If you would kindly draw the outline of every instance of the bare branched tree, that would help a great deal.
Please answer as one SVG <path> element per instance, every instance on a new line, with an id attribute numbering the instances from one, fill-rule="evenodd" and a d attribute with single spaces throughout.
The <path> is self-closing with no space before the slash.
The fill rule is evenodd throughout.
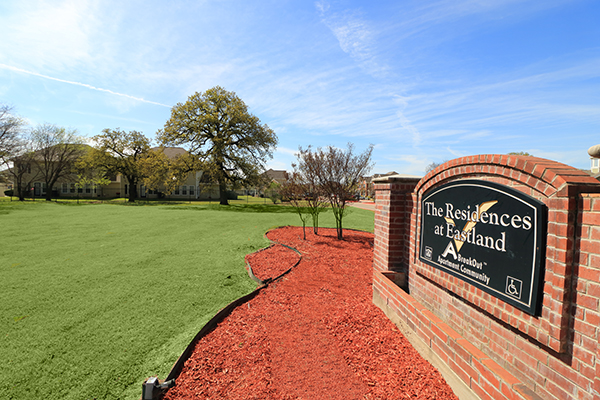
<path id="1" fill-rule="evenodd" d="M 426 174 L 433 170 L 439 166 L 447 162 L 449 160 L 444 160 L 439 163 L 435 162 L 433 162 L 431 163 L 426 166 L 425 171 Z"/>
<path id="2" fill-rule="evenodd" d="M 529 156 L 533 156 L 533 155 L 527 152 L 521 151 L 517 152 L 510 152 L 506 154 L 511 155 L 516 155 Z"/>
<path id="3" fill-rule="evenodd" d="M 8 163 L 11 158 L 17 155 L 23 143 L 21 136 L 26 125 L 23 119 L 13 114 L 12 107 L 5 105 L 0 105 L 0 163 L 4 164 Z"/>
<path id="4" fill-rule="evenodd" d="M 26 155 L 30 149 L 28 149 L 28 142 L 24 136 L 26 123 L 22 118 L 14 115 L 12 107 L 5 105 L 0 105 L 0 170 L 1 172 L 0 181 L 5 181 L 12 182 L 14 190 L 22 201 L 24 198 L 24 190 L 20 190 L 27 175 L 29 161 Z M 24 183 L 29 187 L 29 182 Z"/>
<path id="5" fill-rule="evenodd" d="M 14 147 L 10 156 L 7 156 L 2 159 L 7 177 L 13 182 L 13 190 L 20 201 L 24 201 L 26 194 L 28 194 L 33 183 L 38 178 L 39 172 L 34 165 L 34 161 L 36 154 L 34 150 L 33 144 L 25 134 L 21 134 L 19 138 L 18 146 Z"/>
<path id="6" fill-rule="evenodd" d="M 83 140 L 77 135 L 77 131 L 73 129 L 69 130 L 65 128 L 43 123 L 31 131 L 31 139 L 32 143 L 35 148 L 35 156 L 32 158 L 36 169 L 39 173 L 39 177 L 43 180 L 46 186 L 46 200 L 50 202 L 52 195 L 52 189 L 58 180 L 73 173 L 76 161 L 85 154 L 86 148 L 83 144 Z"/>
<path id="7" fill-rule="evenodd" d="M 367 175 L 373 167 L 371 160 L 373 145 L 370 145 L 363 153 L 354 155 L 354 144 L 348 143 L 346 151 L 341 149 L 330 146 L 324 150 L 319 147 L 313 155 L 316 164 L 320 166 L 318 172 L 319 185 L 324 195 L 330 203 L 336 222 L 337 238 L 343 240 L 343 217 L 348 213 L 347 202 L 355 197 L 357 193 L 359 183 L 363 176 Z"/>
<path id="8" fill-rule="evenodd" d="M 299 148 L 299 152 L 296 154 L 297 162 L 292 164 L 294 170 L 293 175 L 298 185 L 300 185 L 303 191 L 303 199 L 307 212 L 311 215 L 313 224 L 313 232 L 318 235 L 319 215 L 326 207 L 327 199 L 324 194 L 320 179 L 320 175 L 324 162 L 323 157 L 320 157 L 318 152 L 313 152 L 310 145 L 307 149 Z"/>
<path id="9" fill-rule="evenodd" d="M 295 209 L 301 219 L 303 227 L 303 237 L 306 241 L 306 221 L 310 213 L 306 204 L 305 196 L 306 192 L 306 187 L 302 182 L 299 173 L 292 173 L 285 182 L 281 185 L 280 192 L 283 198 L 286 198 Z"/>

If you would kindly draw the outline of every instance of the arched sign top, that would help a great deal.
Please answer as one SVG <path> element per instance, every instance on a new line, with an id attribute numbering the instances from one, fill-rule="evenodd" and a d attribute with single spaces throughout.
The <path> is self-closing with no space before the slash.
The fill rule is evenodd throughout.
<path id="1" fill-rule="evenodd" d="M 544 239 L 547 216 L 546 206 L 541 202 L 515 189 L 492 182 L 477 180 L 458 180 L 431 189 L 423 194 L 421 202 L 421 234 L 419 259 L 423 262 L 467 282 L 500 299 L 532 315 L 538 314 L 542 284 L 542 256 L 545 249 Z"/>

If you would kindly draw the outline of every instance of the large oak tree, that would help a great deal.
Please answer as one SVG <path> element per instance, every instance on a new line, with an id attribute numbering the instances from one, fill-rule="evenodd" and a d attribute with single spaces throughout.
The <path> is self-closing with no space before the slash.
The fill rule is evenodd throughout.
<path id="1" fill-rule="evenodd" d="M 251 186 L 259 180 L 267 159 L 272 157 L 272 153 L 277 143 L 277 137 L 274 131 L 248 111 L 248 107 L 234 92 L 230 92 L 221 87 L 217 86 L 202 93 L 195 92 L 185 103 L 179 103 L 172 108 L 170 118 L 157 136 L 164 146 L 183 146 L 197 161 L 197 168 L 203 170 L 204 174 L 219 184 L 220 204 L 227 205 L 227 188 L 229 184 Z"/>

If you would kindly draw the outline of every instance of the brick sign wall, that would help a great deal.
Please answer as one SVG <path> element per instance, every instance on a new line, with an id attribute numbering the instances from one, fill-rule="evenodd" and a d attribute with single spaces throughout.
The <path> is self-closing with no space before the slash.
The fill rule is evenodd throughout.
<path id="1" fill-rule="evenodd" d="M 420 180 L 396 178 L 382 178 L 375 182 L 377 204 L 375 234 L 374 275 L 374 301 L 392 318 L 400 321 L 413 332 L 474 392 L 482 398 L 501 399 L 537 398 L 550 399 L 600 399 L 598 375 L 600 303 L 600 184 L 584 172 L 560 163 L 532 157 L 497 155 L 480 155 L 453 160 L 439 167 Z M 541 292 L 539 310 L 535 313 L 526 312 L 481 288 L 431 265 L 420 258 L 423 196 L 444 185 L 462 180 L 490 182 L 517 190 L 543 204 L 547 213 L 544 223 L 545 247 L 542 251 Z M 402 290 L 388 278 L 399 273 L 407 276 Z"/>

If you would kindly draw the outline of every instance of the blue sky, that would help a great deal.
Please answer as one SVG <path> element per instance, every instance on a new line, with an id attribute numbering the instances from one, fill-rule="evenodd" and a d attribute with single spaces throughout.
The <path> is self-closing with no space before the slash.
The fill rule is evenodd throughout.
<path id="1" fill-rule="evenodd" d="M 140 131 L 152 138 L 170 116 L 170 108 L 194 93 L 219 85 L 238 94 L 261 121 L 272 127 L 279 137 L 279 146 L 268 166 L 277 169 L 289 169 L 298 147 L 355 144 L 357 152 L 374 143 L 375 172 L 422 174 L 428 164 L 467 155 L 523 151 L 578 167 L 589 168 L 588 147 L 600 143 L 600 2 L 596 0 L 520 0 L 364 1 L 220 0 L 201 1 L 24 0 L 0 2 L 0 103 L 9 104 L 32 125 L 50 123 L 77 129 L 80 134 L 91 138 L 106 127 Z"/>

